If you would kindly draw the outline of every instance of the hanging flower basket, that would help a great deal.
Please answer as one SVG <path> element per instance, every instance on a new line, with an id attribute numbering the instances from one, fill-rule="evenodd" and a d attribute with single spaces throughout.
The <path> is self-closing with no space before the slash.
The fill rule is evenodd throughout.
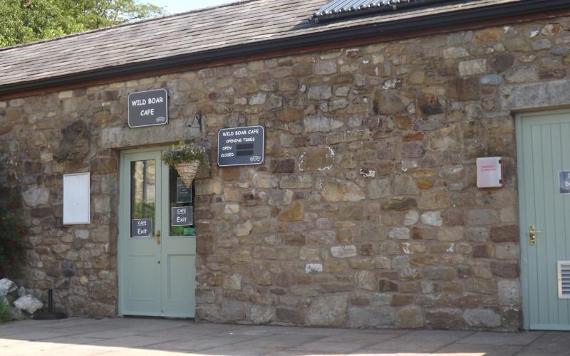
<path id="1" fill-rule="evenodd" d="M 180 142 L 162 153 L 162 160 L 168 165 L 176 169 L 184 184 L 189 188 L 190 188 L 200 165 L 205 160 L 205 151 L 202 147 L 189 143 Z"/>
<path id="2" fill-rule="evenodd" d="M 193 160 L 195 161 L 185 162 L 179 163 L 174 166 L 178 173 L 182 181 L 186 187 L 190 188 L 196 175 L 201 162 L 197 160 Z"/>

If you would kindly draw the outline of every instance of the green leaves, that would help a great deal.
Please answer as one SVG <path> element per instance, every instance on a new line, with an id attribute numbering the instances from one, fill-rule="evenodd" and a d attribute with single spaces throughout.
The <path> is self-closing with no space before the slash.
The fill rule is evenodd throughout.
<path id="1" fill-rule="evenodd" d="M 132 0 L 1 0 L 0 5 L 0 47 L 8 46 L 62 36 L 68 34 L 76 33 L 162 15 L 164 12 L 163 8 L 148 4 L 139 4 Z"/>
<path id="2" fill-rule="evenodd" d="M 205 158 L 205 150 L 201 147 L 197 146 L 193 144 L 186 144 L 181 142 L 173 146 L 162 154 L 162 159 L 166 164 L 170 166 L 174 166 L 179 163 L 193 161 L 197 160 L 198 161 L 203 162 Z"/>
<path id="3" fill-rule="evenodd" d="M 0 297 L 0 324 L 4 322 L 10 321 L 12 320 L 12 316 L 8 302 L 4 297 Z"/>
<path id="4" fill-rule="evenodd" d="M 22 261 L 24 254 L 23 236 L 25 231 L 22 223 L 19 217 L 14 212 L 7 208 L 0 206 L 0 276 L 4 276 L 9 272 L 13 272 L 15 267 Z"/>

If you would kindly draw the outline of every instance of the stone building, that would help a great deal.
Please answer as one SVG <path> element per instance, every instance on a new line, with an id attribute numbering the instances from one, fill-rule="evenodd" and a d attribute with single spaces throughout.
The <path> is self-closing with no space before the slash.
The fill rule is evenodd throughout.
<path id="1" fill-rule="evenodd" d="M 0 50 L 0 185 L 22 197 L 21 215 L 29 227 L 23 283 L 44 298 L 48 288 L 55 288 L 56 303 L 72 315 L 97 316 L 142 315 L 187 317 L 217 322 L 322 326 L 477 329 L 570 329 L 569 268 L 570 253 L 570 196 L 563 194 L 570 178 L 570 2 L 562 0 L 395 1 L 363 8 L 327 10 L 327 0 L 252 0 Z M 180 203 L 176 173 L 160 162 L 160 151 L 181 139 L 205 146 L 209 158 L 183 203 L 193 207 L 195 226 L 171 227 L 171 208 Z M 266 130 L 263 164 L 228 167 L 218 166 L 218 130 L 257 125 Z M 168 124 L 130 128 L 128 122 L 129 94 L 164 88 L 168 94 Z M 90 172 L 88 224 L 64 224 L 64 175 Z M 502 175 L 499 188 L 478 188 L 477 158 L 500 157 Z M 151 231 L 136 238 L 131 226 L 136 219 L 150 221 Z"/>

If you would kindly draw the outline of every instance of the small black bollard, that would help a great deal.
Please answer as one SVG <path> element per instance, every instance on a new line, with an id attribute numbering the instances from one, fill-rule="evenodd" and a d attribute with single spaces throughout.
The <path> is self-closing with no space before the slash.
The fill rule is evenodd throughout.
<path id="1" fill-rule="evenodd" d="M 31 317 L 35 320 L 54 320 L 67 318 L 66 314 L 62 312 L 56 312 L 55 310 L 53 298 L 53 289 L 50 288 L 48 291 L 48 304 L 47 311 L 41 311 L 36 313 Z"/>

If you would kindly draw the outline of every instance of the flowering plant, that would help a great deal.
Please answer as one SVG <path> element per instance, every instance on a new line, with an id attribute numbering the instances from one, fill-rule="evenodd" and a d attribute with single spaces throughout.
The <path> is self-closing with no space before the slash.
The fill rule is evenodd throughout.
<path id="1" fill-rule="evenodd" d="M 194 144 L 188 143 L 180 142 L 172 146 L 167 150 L 163 152 L 162 159 L 167 165 L 172 166 L 182 163 L 196 161 L 203 162 L 205 158 L 205 150 L 201 147 Z"/>

